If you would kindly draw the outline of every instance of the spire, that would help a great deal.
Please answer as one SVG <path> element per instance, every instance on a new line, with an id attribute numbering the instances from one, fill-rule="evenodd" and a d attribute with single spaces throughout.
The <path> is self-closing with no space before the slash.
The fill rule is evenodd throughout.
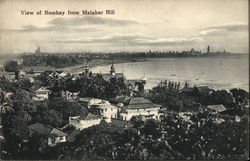
<path id="1" fill-rule="evenodd" d="M 88 61 L 85 67 L 85 73 L 88 77 L 90 71 L 89 68 Z"/>
<path id="2" fill-rule="evenodd" d="M 110 74 L 114 76 L 115 74 L 115 68 L 113 64 L 113 56 L 112 59 L 112 63 L 111 67 Z"/>
<path id="3" fill-rule="evenodd" d="M 210 46 L 208 45 L 207 49 L 207 53 L 210 53 Z"/>

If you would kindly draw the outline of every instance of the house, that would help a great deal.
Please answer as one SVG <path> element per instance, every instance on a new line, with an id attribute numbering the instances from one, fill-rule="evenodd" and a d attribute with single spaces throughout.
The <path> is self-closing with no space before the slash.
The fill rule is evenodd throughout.
<path id="1" fill-rule="evenodd" d="M 67 141 L 66 139 L 68 135 L 68 134 L 62 131 L 55 128 L 53 128 L 48 135 L 48 145 L 50 146 L 54 146 L 59 143 L 65 142 Z"/>
<path id="2" fill-rule="evenodd" d="M 69 117 L 69 124 L 73 125 L 77 130 L 82 130 L 89 127 L 96 125 L 97 125 L 101 122 L 101 118 L 100 115 L 97 115 L 89 112 L 86 116 L 81 116 Z"/>
<path id="3" fill-rule="evenodd" d="M 97 104 L 95 104 L 89 105 L 89 108 L 91 112 L 97 114 L 97 115 L 101 115 L 107 122 L 111 122 L 112 117 L 113 118 L 117 118 L 118 114 L 118 108 L 116 106 L 112 105 L 107 101 L 104 101 L 103 99 L 103 101 Z"/>
<path id="4" fill-rule="evenodd" d="M 192 95 L 198 93 L 202 95 L 207 95 L 213 90 L 211 89 L 207 86 L 198 86 L 190 87 L 186 85 L 185 86 L 185 87 L 181 89 L 181 92 L 188 95 Z"/>
<path id="5" fill-rule="evenodd" d="M 39 135 L 46 136 L 47 138 L 47 142 L 49 146 L 54 146 L 59 143 L 66 142 L 68 134 L 58 129 L 52 127 L 52 126 L 44 124 L 38 122 L 33 124 L 28 127 L 30 131 L 30 135 L 38 134 Z"/>
<path id="6" fill-rule="evenodd" d="M 127 121 L 129 120 L 134 116 L 138 116 L 140 115 L 149 117 L 149 116 L 154 119 L 159 119 L 159 115 L 160 105 L 155 104 L 148 100 L 142 97 L 131 97 L 127 105 L 126 103 L 125 106 L 122 107 L 120 113 L 119 111 L 119 115 L 120 119 Z"/>
<path id="7" fill-rule="evenodd" d="M 207 108 L 210 112 L 215 113 L 215 114 L 218 113 L 225 111 L 226 109 L 223 105 L 219 104 L 221 105 L 208 105 Z"/>
<path id="8" fill-rule="evenodd" d="M 71 92 L 66 90 L 65 92 L 63 89 L 61 93 L 62 97 L 63 97 L 67 99 L 68 100 L 77 100 L 78 98 L 78 96 L 80 92 Z"/>
<path id="9" fill-rule="evenodd" d="M 45 100 L 49 98 L 49 94 L 50 92 L 47 88 L 43 87 L 39 88 L 39 89 L 35 91 L 35 97 L 31 98 L 36 101 L 40 101 Z"/>

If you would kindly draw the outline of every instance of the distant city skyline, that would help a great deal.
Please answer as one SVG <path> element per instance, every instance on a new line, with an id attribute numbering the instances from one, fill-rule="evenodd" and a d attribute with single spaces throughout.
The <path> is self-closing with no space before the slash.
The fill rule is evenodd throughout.
<path id="1" fill-rule="evenodd" d="M 195 49 L 199 51 L 206 52 L 208 44 L 211 51 L 222 51 L 224 50 L 237 53 L 248 53 L 248 0 L 201 0 L 203 1 L 193 0 L 186 1 L 182 0 L 152 1 L 143 0 L 136 1 L 109 1 L 105 2 L 99 1 L 50 1 L 46 0 L 30 1 L 22 0 L 24 1 L 0 1 L 0 54 L 9 53 L 13 53 L 34 52 L 39 45 L 42 52 L 56 53 L 77 52 L 114 52 L 161 51 L 179 51 Z M 31 11 L 35 12 L 40 10 L 57 11 L 72 11 L 93 10 L 104 11 L 108 9 L 115 10 L 115 15 L 108 15 L 84 16 L 80 15 L 76 16 L 68 15 L 39 15 L 27 16 L 21 14 L 21 10 Z"/>

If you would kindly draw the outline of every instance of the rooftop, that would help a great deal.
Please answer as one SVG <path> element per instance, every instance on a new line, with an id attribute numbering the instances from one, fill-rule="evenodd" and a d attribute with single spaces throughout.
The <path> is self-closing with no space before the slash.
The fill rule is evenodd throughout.
<path id="1" fill-rule="evenodd" d="M 36 92 L 40 92 L 44 91 L 48 92 L 50 90 L 46 89 L 48 88 L 42 87 L 37 90 L 36 91 Z"/>
<path id="2" fill-rule="evenodd" d="M 221 105 L 208 105 L 207 108 L 208 108 L 215 111 L 220 112 L 227 110 L 226 109 L 223 105 L 219 104 Z"/>
<path id="3" fill-rule="evenodd" d="M 53 127 L 49 125 L 43 124 L 38 122 L 36 123 L 35 123 L 29 126 L 29 129 L 34 131 L 38 133 L 43 135 L 47 135 L 52 131 Z"/>
<path id="4" fill-rule="evenodd" d="M 80 132 L 80 130 L 74 130 L 69 136 L 67 139 L 68 142 L 74 142 L 76 138 L 75 139 L 76 135 L 78 135 Z"/>
<path id="5" fill-rule="evenodd" d="M 53 128 L 53 130 L 49 133 L 50 137 L 51 135 L 54 136 L 59 137 L 64 136 L 68 136 L 68 134 L 62 131 L 55 128 Z"/>
<path id="6" fill-rule="evenodd" d="M 83 116 L 83 115 L 78 118 L 80 120 L 95 120 L 100 118 L 100 116 L 89 112 L 87 115 Z"/>
<path id="7" fill-rule="evenodd" d="M 160 105 L 155 104 L 148 100 L 142 97 L 134 97 L 130 98 L 130 99 L 128 103 L 126 107 L 125 105 L 124 108 L 129 109 L 133 109 L 148 108 L 153 108 L 160 107 Z"/>

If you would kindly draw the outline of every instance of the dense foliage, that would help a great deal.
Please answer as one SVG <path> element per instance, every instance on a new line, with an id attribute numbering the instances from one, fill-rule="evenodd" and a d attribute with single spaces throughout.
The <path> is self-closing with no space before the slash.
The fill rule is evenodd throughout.
<path id="1" fill-rule="evenodd" d="M 234 116 L 238 113 L 241 115 L 246 108 L 248 106 L 249 94 L 248 92 L 242 89 L 238 89 L 236 88 L 229 90 L 231 91 L 221 90 L 213 90 L 208 94 L 206 95 L 199 93 L 199 91 L 190 92 L 189 94 L 182 93 L 179 87 L 177 82 L 165 81 L 166 82 L 162 82 L 158 85 L 152 89 L 147 97 L 149 99 L 155 103 L 163 105 L 163 107 L 169 110 L 180 111 L 186 111 L 191 108 L 191 106 L 195 104 L 199 104 L 204 106 L 211 105 L 217 105 L 221 104 L 223 105 L 228 109 L 234 109 L 238 112 L 233 114 Z"/>
<path id="2" fill-rule="evenodd" d="M 39 135 L 29 135 L 30 132 L 28 126 L 36 122 L 44 123 L 56 127 L 63 127 L 68 121 L 68 117 L 77 115 L 88 112 L 85 106 L 80 105 L 78 102 L 70 101 L 58 96 L 59 90 L 68 90 L 72 92 L 80 91 L 81 97 L 91 97 L 108 98 L 129 93 L 128 88 L 122 79 L 116 79 L 114 78 L 109 81 L 105 81 L 101 75 L 94 75 L 86 76 L 83 74 L 76 78 L 69 74 L 62 78 L 45 72 L 36 78 L 35 85 L 42 86 L 47 86 L 52 92 L 49 100 L 34 102 L 32 100 L 33 95 L 26 80 L 20 79 L 13 81 L 9 81 L 4 78 L 0 78 L 0 88 L 5 92 L 1 92 L 1 117 L 3 126 L 2 131 L 5 140 L 1 142 L 1 159 L 51 159 L 112 160 L 155 160 L 178 159 L 245 159 L 249 155 L 247 149 L 247 134 L 248 116 L 247 110 L 249 95 L 246 91 L 239 89 L 213 91 L 208 95 L 185 95 L 181 93 L 179 84 L 174 82 L 168 82 L 161 84 L 154 88 L 147 97 L 156 103 L 162 104 L 164 108 L 179 111 L 184 111 L 189 108 L 191 104 L 198 103 L 203 105 L 216 104 L 222 104 L 229 109 L 239 109 L 242 113 L 241 121 L 237 122 L 230 117 L 226 117 L 224 122 L 220 123 L 216 122 L 217 116 L 205 112 L 192 114 L 188 120 L 180 116 L 175 114 L 163 116 L 161 121 L 149 120 L 143 121 L 135 117 L 129 122 L 134 126 L 130 128 L 121 128 L 107 122 L 103 121 L 98 125 L 85 129 L 78 134 L 75 141 L 70 143 L 68 142 L 59 144 L 54 147 L 49 147 L 46 141 L 46 137 Z M 3 96 L 6 92 L 12 92 L 10 100 Z M 236 112 L 230 115 L 235 116 Z"/>
<path id="3" fill-rule="evenodd" d="M 86 129 L 77 135 L 76 142 L 60 144 L 55 147 L 46 149 L 42 154 L 47 156 L 47 159 L 58 159 L 103 160 L 155 160 L 178 159 L 245 159 L 248 154 L 246 147 L 247 147 L 247 131 L 245 128 L 247 124 L 247 120 L 245 119 L 240 122 L 236 122 L 226 121 L 220 124 L 213 121 L 214 116 L 207 116 L 207 120 L 195 120 L 191 123 L 186 121 L 178 116 L 170 116 L 164 117 L 161 122 L 150 120 L 144 122 L 134 119 L 132 122 L 135 127 L 128 129 L 124 129 L 118 128 L 104 121 L 100 124 Z M 199 114 L 191 116 L 192 117 L 201 119 Z"/>
<path id="4" fill-rule="evenodd" d="M 128 95 L 130 91 L 128 85 L 124 82 L 123 78 L 118 78 L 114 77 L 112 78 L 108 81 L 104 80 L 101 74 L 92 75 L 91 72 L 89 76 L 84 75 L 84 73 L 79 75 L 79 77 L 76 77 L 73 75 L 68 74 L 68 75 L 62 78 L 57 77 L 56 75 L 52 76 L 48 76 L 52 74 L 50 73 L 52 72 L 45 72 L 40 75 L 36 79 L 40 81 L 40 86 L 48 86 L 48 88 L 52 91 L 52 95 L 55 96 L 59 96 L 61 91 L 63 90 L 72 92 L 76 92 L 80 91 L 80 96 L 83 97 L 89 97 L 102 98 L 106 99 L 117 96 L 118 95 Z"/>
<path id="5" fill-rule="evenodd" d="M 9 61 L 8 61 L 4 64 L 4 68 L 6 72 L 17 72 L 19 68 L 18 63 L 16 61 L 12 60 Z"/>

